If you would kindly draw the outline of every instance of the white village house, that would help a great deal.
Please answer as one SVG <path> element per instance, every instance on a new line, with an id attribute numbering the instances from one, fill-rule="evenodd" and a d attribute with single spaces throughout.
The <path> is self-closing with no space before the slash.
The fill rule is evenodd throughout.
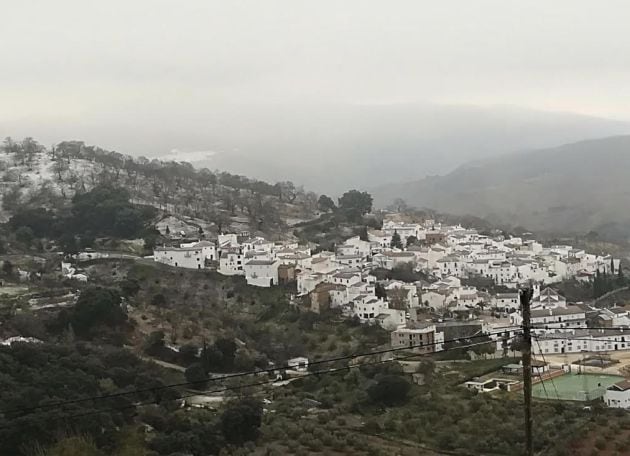
<path id="1" fill-rule="evenodd" d="M 603 398 L 604 402 L 608 407 L 617 408 L 630 409 L 630 380 L 625 379 L 614 384 L 607 388 Z"/>
<path id="2" fill-rule="evenodd" d="M 201 247 L 156 247 L 154 250 L 154 261 L 166 264 L 171 266 L 192 269 L 201 269 L 205 267 L 205 256 Z"/>
<path id="3" fill-rule="evenodd" d="M 278 268 L 280 264 L 280 261 L 275 259 L 271 260 L 267 259 L 254 259 L 246 262 L 243 266 L 245 277 L 248 284 L 251 285 L 261 287 L 269 287 L 278 284 Z"/>

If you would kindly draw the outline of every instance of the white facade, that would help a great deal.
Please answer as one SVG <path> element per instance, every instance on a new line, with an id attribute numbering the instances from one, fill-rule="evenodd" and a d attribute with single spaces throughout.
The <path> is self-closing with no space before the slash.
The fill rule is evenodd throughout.
<path id="1" fill-rule="evenodd" d="M 346 240 L 344 244 L 337 246 L 337 253 L 344 255 L 356 255 L 364 257 L 367 257 L 371 255 L 371 242 L 361 240 L 359 236 L 355 236 Z"/>
<path id="2" fill-rule="evenodd" d="M 362 255 L 357 255 L 353 254 L 345 255 L 337 254 L 335 257 L 335 262 L 341 267 L 363 267 L 366 263 L 366 258 Z"/>
<path id="3" fill-rule="evenodd" d="M 330 283 L 343 285 L 348 286 L 361 282 L 361 273 L 357 272 L 338 272 L 327 275 L 326 281 Z"/>
<path id="4" fill-rule="evenodd" d="M 367 296 L 363 298 L 358 298 L 353 302 L 354 306 L 354 313 L 363 323 L 368 322 L 373 322 L 381 314 L 389 309 L 386 301 L 372 296 Z"/>
<path id="5" fill-rule="evenodd" d="M 326 282 L 326 276 L 323 274 L 306 271 L 297 275 L 297 292 L 299 296 L 305 295 L 313 291 L 318 284 Z"/>
<path id="6" fill-rule="evenodd" d="M 254 238 L 250 238 L 241 242 L 242 252 L 247 255 L 248 253 L 255 252 L 259 254 L 271 254 L 274 250 L 274 242 L 268 241 L 261 237 L 256 237 Z"/>
<path id="7" fill-rule="evenodd" d="M 532 310 L 539 309 L 547 309 L 566 308 L 567 304 L 566 299 L 561 295 L 551 288 L 548 287 L 541 291 L 539 291 L 539 287 L 535 286 L 534 289 L 534 294 L 532 299 L 531 306 Z"/>
<path id="8" fill-rule="evenodd" d="M 240 248 L 229 248 L 221 252 L 218 272 L 224 275 L 244 275 L 244 271 L 243 264 L 245 260 L 244 256 Z"/>
<path id="9" fill-rule="evenodd" d="M 422 304 L 431 308 L 435 310 L 444 310 L 447 306 L 447 299 L 451 294 L 448 292 L 430 291 L 425 291 L 427 292 L 422 292 L 421 297 Z"/>
<path id="10" fill-rule="evenodd" d="M 201 269 L 205 267 L 205 257 L 201 248 L 189 247 L 185 248 L 171 247 L 157 247 L 154 251 L 154 261 L 169 265 L 171 266 L 192 269 Z"/>
<path id="11" fill-rule="evenodd" d="M 421 226 L 417 224 L 410 224 L 398 223 L 391 221 L 385 221 L 381 230 L 385 236 L 389 236 L 390 238 L 396 233 L 400 236 L 403 246 L 406 246 L 407 240 L 409 237 L 413 236 L 420 240 L 421 236 L 421 231 L 423 231 Z"/>
<path id="12" fill-rule="evenodd" d="M 437 332 L 434 324 L 416 324 L 408 327 L 400 327 L 391 333 L 391 344 L 392 348 L 402 348 L 406 347 L 416 351 L 434 352 L 443 350 L 444 336 L 444 332 Z"/>
<path id="13" fill-rule="evenodd" d="M 297 357 L 295 358 L 289 359 L 287 362 L 287 367 L 292 370 L 294 370 L 300 372 L 307 372 L 308 370 L 308 366 L 309 362 L 308 358 L 304 357 Z"/>
<path id="14" fill-rule="evenodd" d="M 215 244 L 209 241 L 197 241 L 199 242 L 181 243 L 180 246 L 182 248 L 190 248 L 201 249 L 202 254 L 205 259 L 210 261 L 214 261 L 218 259 L 217 254 L 217 250 Z"/>
<path id="15" fill-rule="evenodd" d="M 235 247 L 239 245 L 238 242 L 238 235 L 234 233 L 230 233 L 228 234 L 220 234 L 219 233 L 217 242 L 220 247 L 226 246 L 230 246 L 230 245 Z"/>
<path id="16" fill-rule="evenodd" d="M 462 258 L 452 255 L 454 256 L 447 256 L 437 261 L 437 264 L 440 269 L 442 275 L 446 276 L 450 275 L 458 277 L 465 277 L 466 264 Z"/>
<path id="17" fill-rule="evenodd" d="M 552 334 L 540 335 L 532 346 L 532 349 L 535 354 L 545 354 L 549 353 L 554 354 L 587 352 L 614 351 L 626 350 L 630 349 L 630 332 L 617 330 L 595 330 L 581 329 L 583 330 L 563 331 Z"/>
<path id="18" fill-rule="evenodd" d="M 519 309 L 520 305 L 520 298 L 518 293 L 499 293 L 494 296 L 492 303 L 493 307 L 500 311 L 509 311 L 513 312 Z"/>
<path id="19" fill-rule="evenodd" d="M 624 380 L 610 386 L 606 391 L 603 398 L 605 403 L 608 407 L 617 408 L 630 409 L 630 383 L 628 380 Z"/>
<path id="20" fill-rule="evenodd" d="M 391 249 L 391 240 L 392 236 L 386 234 L 382 231 L 368 231 L 368 240 L 373 244 L 371 247 L 373 251 L 381 251 L 385 249 Z"/>
<path id="21" fill-rule="evenodd" d="M 277 260 L 250 260 L 245 263 L 243 267 L 244 273 L 248 284 L 250 285 L 262 287 L 269 287 L 278 284 L 278 268 L 281 263 Z"/>
<path id="22" fill-rule="evenodd" d="M 406 322 L 406 313 L 404 310 L 387 308 L 380 313 L 376 318 L 376 320 L 381 327 L 386 330 L 391 331 L 401 326 L 404 326 Z"/>

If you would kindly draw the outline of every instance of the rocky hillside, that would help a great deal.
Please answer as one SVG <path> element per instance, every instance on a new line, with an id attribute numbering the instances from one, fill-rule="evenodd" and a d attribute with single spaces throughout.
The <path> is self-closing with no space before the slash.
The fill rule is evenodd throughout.
<path id="1" fill-rule="evenodd" d="M 630 199 L 630 136 L 618 136 L 601 139 L 591 140 L 469 163 L 444 176 L 426 178 L 418 181 L 381 187 L 373 192 L 377 205 L 386 205 L 398 198 L 403 198 L 408 204 L 458 214 L 472 214 L 487 218 L 495 223 L 524 226 L 530 229 L 567 233 L 586 233 L 593 231 L 590 235 L 618 239 L 627 239 L 630 235 L 630 215 L 627 210 Z"/>
<path id="2" fill-rule="evenodd" d="M 163 214 L 171 214 L 189 219 L 210 221 L 215 231 L 226 230 L 232 226 L 269 235 L 280 234 L 285 226 L 311 218 L 317 209 L 317 195 L 287 181 L 271 184 L 228 173 L 195 168 L 187 162 L 151 160 L 143 157 L 135 158 L 75 141 L 66 141 L 49 148 L 43 147 L 30 137 L 18 142 L 6 137 L 0 155 L 0 168 L 2 195 L 1 219 L 5 221 L 19 208 L 43 208 L 61 211 L 76 193 L 86 192 L 100 184 L 108 184 L 126 189 L 135 203 L 157 207 Z"/>

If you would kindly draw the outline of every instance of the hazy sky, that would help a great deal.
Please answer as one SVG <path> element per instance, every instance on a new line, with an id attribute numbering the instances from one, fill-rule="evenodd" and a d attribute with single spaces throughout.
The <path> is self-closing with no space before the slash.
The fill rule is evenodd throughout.
<path id="1" fill-rule="evenodd" d="M 295 0 L 191 0 L 59 1 L 4 0 L 0 33 L 0 121 L 31 118 L 91 119 L 95 122 L 175 111 L 181 116 L 235 103 L 324 102 L 380 103 L 425 101 L 455 103 L 506 104 L 630 119 L 630 37 L 628 33 L 630 1 L 563 0 L 543 1 L 477 0 L 441 1 Z"/>

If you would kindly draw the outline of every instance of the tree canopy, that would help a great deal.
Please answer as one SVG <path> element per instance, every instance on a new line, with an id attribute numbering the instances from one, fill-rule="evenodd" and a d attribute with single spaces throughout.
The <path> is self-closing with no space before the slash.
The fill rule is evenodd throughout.
<path id="1" fill-rule="evenodd" d="M 97 326 L 102 326 L 113 327 L 121 325 L 127 321 L 127 317 L 121 306 L 121 297 L 118 291 L 110 288 L 94 287 L 89 287 L 82 291 L 75 306 L 67 317 L 64 315 L 59 318 L 67 321 L 78 335 L 88 335 L 93 328 Z"/>
<path id="2" fill-rule="evenodd" d="M 148 206 L 135 206 L 129 202 L 130 195 L 125 189 L 108 185 L 100 185 L 88 192 L 75 194 L 72 203 L 73 225 L 82 232 L 90 232 L 96 235 L 108 235 L 122 237 L 139 237 L 147 222 L 156 215 L 156 209 Z"/>
<path id="3" fill-rule="evenodd" d="M 223 435 L 227 442 L 235 444 L 240 444 L 257 439 L 262 421 L 262 406 L 259 400 L 251 398 L 246 398 L 229 405 L 221 417 L 221 426 Z"/>
<path id="4" fill-rule="evenodd" d="M 346 192 L 339 199 L 339 207 L 344 210 L 357 211 L 360 215 L 364 215 L 372 211 L 373 198 L 369 193 L 356 190 L 351 190 Z"/>
<path id="5" fill-rule="evenodd" d="M 408 393 L 411 388 L 410 383 L 403 377 L 395 375 L 386 375 L 379 379 L 376 383 L 369 387 L 367 391 L 370 399 L 374 402 L 389 406 L 401 404 L 405 402 Z"/>
<path id="6" fill-rule="evenodd" d="M 323 194 L 319 197 L 318 202 L 318 206 L 319 210 L 323 212 L 327 212 L 332 211 L 336 209 L 336 206 L 333 200 L 328 196 Z"/>
<path id="7" fill-rule="evenodd" d="M 391 247 L 394 248 L 402 249 L 403 247 L 401 238 L 398 232 L 396 231 L 395 231 L 392 237 L 391 243 Z"/>

